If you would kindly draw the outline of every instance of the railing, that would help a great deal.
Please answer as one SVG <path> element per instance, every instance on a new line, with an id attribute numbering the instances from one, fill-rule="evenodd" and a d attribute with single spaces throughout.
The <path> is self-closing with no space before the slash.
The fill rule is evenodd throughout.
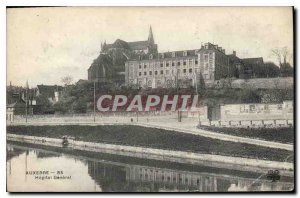
<path id="1" fill-rule="evenodd" d="M 222 120 L 215 121 L 211 121 L 201 122 L 200 120 L 199 125 L 202 126 L 207 126 L 226 127 L 266 127 L 264 128 L 271 127 L 287 127 L 287 126 L 291 127 L 295 124 L 294 123 L 292 119 L 268 119 L 264 120 L 243 120 L 235 121 L 237 120 L 227 121 L 220 121 Z"/>

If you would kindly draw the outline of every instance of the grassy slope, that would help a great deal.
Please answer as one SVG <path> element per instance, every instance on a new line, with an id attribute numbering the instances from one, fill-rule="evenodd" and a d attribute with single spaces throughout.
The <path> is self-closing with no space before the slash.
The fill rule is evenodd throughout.
<path id="1" fill-rule="evenodd" d="M 294 139 L 294 128 L 248 128 L 222 128 L 205 126 L 201 126 L 201 128 L 206 130 L 227 134 L 238 136 L 255 138 L 260 139 L 285 143 L 293 143 Z"/>
<path id="2" fill-rule="evenodd" d="M 202 153 L 206 153 L 235 156 L 255 158 L 282 161 L 293 152 L 278 149 L 274 149 L 247 144 L 229 142 L 193 135 L 158 129 L 154 129 L 136 126 L 73 126 L 8 126 L 7 129 L 8 133 L 21 134 L 59 138 L 65 135 L 76 137 L 76 140 L 96 142 L 100 142 L 117 144 L 148 147 L 173 150 L 190 151 Z M 294 160 L 291 157 L 290 160 Z"/>

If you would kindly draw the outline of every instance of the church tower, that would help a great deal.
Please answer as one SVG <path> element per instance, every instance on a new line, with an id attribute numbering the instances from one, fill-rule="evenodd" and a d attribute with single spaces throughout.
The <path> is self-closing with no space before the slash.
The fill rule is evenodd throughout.
<path id="1" fill-rule="evenodd" d="M 148 53 L 157 53 L 157 45 L 155 43 L 154 39 L 151 24 L 150 26 L 148 38 Z"/>
<path id="2" fill-rule="evenodd" d="M 149 45 L 153 45 L 155 43 L 154 40 L 153 34 L 152 31 L 152 27 L 150 26 L 148 38 L 148 41 Z"/>

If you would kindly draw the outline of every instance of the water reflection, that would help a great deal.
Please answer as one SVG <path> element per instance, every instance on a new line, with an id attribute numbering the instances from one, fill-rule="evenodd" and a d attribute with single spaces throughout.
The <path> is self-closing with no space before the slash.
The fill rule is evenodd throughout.
<path id="1" fill-rule="evenodd" d="M 272 182 L 263 177 L 257 180 L 258 173 L 247 172 L 242 174 L 237 174 L 230 170 L 218 170 L 212 171 L 205 167 L 199 167 L 185 168 L 182 166 L 176 169 L 174 164 L 170 163 L 166 166 L 160 166 L 158 162 L 155 166 L 151 165 L 147 166 L 135 163 L 127 163 L 115 161 L 110 161 L 97 158 L 92 158 L 85 156 L 75 156 L 54 151 L 11 144 L 7 144 L 7 182 L 9 191 L 63 191 L 108 192 L 123 192 L 127 191 L 132 192 L 166 192 L 189 191 L 210 192 L 243 191 L 274 191 L 291 190 L 293 187 L 293 178 L 289 177 L 284 177 L 283 181 L 277 182 Z M 35 171 L 49 171 L 49 175 L 52 179 L 38 179 L 37 175 L 25 174 Z M 61 176 L 70 176 L 70 179 L 53 179 L 58 173 Z"/>

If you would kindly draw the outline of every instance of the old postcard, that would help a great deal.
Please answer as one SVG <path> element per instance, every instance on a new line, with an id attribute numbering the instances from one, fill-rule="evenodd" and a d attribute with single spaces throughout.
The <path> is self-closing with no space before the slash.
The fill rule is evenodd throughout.
<path id="1" fill-rule="evenodd" d="M 8 192 L 240 192 L 291 192 L 295 191 L 294 180 L 294 86 L 293 7 L 13 7 L 7 7 L 7 63 L 6 102 L 7 144 L 6 175 Z"/>

